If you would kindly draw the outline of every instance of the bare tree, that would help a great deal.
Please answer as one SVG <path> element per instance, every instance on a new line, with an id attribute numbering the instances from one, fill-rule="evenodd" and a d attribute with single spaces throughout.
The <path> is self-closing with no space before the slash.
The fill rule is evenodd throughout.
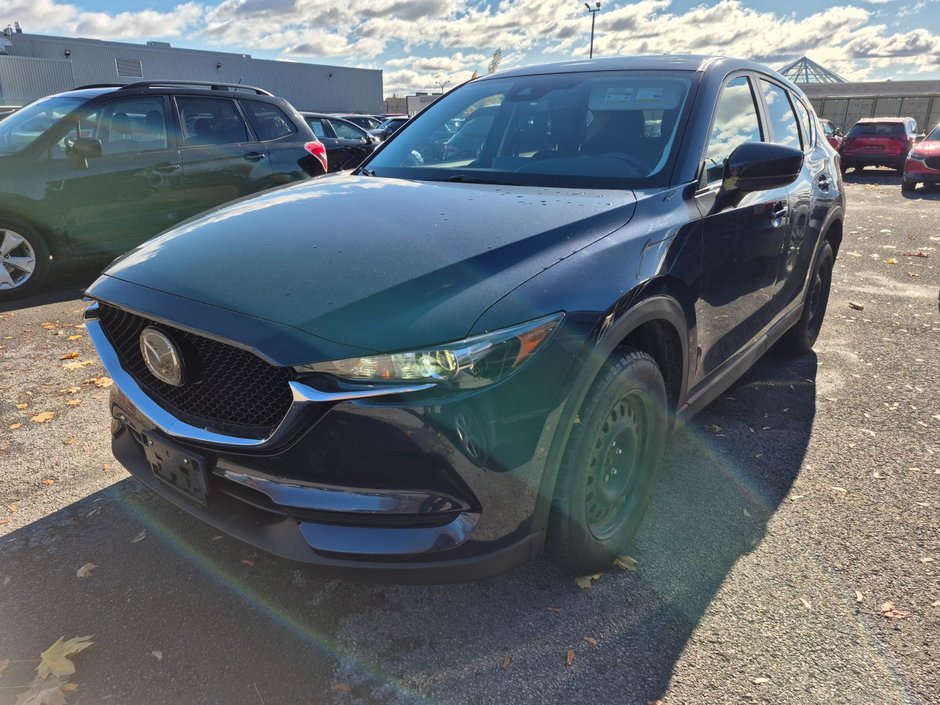
<path id="1" fill-rule="evenodd" d="M 492 74 L 496 72 L 501 62 L 503 57 L 501 48 L 497 48 L 493 53 L 492 57 L 488 65 L 487 72 L 488 74 Z"/>

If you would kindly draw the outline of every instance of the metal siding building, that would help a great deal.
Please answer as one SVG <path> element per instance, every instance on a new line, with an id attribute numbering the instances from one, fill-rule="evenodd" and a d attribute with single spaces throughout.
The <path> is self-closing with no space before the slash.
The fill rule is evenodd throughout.
<path id="1" fill-rule="evenodd" d="M 164 42 L 151 42 L 146 45 L 17 33 L 3 37 L 6 54 L 0 53 L 0 105 L 18 105 L 42 96 L 89 84 L 124 84 L 142 80 L 192 80 L 242 83 L 259 86 L 287 100 L 302 111 L 381 113 L 383 104 L 383 76 L 381 70 L 255 59 L 251 55 L 175 48 Z"/>
<path id="2" fill-rule="evenodd" d="M 940 123 L 940 81 L 885 81 L 881 82 L 851 82 L 832 84 L 801 84 L 800 88 L 805 92 L 820 117 L 829 119 L 836 125 L 847 131 L 862 117 L 913 117 L 921 131 L 928 131 Z"/>

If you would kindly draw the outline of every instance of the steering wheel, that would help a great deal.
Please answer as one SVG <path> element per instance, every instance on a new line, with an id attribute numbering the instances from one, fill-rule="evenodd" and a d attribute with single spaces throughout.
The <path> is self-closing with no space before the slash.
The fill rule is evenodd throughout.
<path id="1" fill-rule="evenodd" d="M 411 150 L 408 156 L 402 160 L 400 166 L 407 167 L 423 166 L 425 162 L 424 158 L 418 150 Z"/>

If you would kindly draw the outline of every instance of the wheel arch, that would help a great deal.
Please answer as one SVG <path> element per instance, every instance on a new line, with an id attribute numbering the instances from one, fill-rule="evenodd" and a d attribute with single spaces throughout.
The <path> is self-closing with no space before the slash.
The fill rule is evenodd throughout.
<path id="1" fill-rule="evenodd" d="M 593 346 L 574 380 L 554 433 L 540 484 L 539 499 L 534 518 L 534 527 L 538 532 L 547 526 L 562 461 L 571 430 L 591 385 L 610 356 L 619 349 L 634 348 L 649 354 L 659 365 L 665 379 L 670 406 L 674 412 L 684 401 L 687 390 L 689 367 L 689 321 L 683 306 L 675 296 L 665 293 L 666 281 L 620 300 L 629 303 L 616 306 L 601 320 Z"/>
<path id="2" fill-rule="evenodd" d="M 58 259 L 63 253 L 67 251 L 67 247 L 64 243 L 60 243 L 53 233 L 42 220 L 36 217 L 35 211 L 37 207 L 32 201 L 10 194 L 0 197 L 0 222 L 5 218 L 23 223 L 32 228 L 42 237 L 51 255 Z"/>

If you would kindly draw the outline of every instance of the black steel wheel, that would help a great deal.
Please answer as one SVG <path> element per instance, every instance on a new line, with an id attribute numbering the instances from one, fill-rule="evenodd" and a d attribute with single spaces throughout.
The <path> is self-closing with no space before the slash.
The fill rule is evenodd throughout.
<path id="1" fill-rule="evenodd" d="M 665 387 L 661 372 L 653 359 L 645 353 L 634 350 L 622 350 L 613 355 L 592 385 L 578 413 L 579 422 L 572 430 L 556 487 L 550 530 L 550 543 L 568 569 L 578 575 L 608 568 L 616 556 L 627 551 L 645 515 L 658 473 L 669 423 Z"/>
<path id="2" fill-rule="evenodd" d="M 820 333 L 827 308 L 830 292 L 834 255 L 830 244 L 826 242 L 819 253 L 808 293 L 804 302 L 802 314 L 798 322 L 781 338 L 777 348 L 785 354 L 797 355 L 809 352 L 813 347 Z"/>

